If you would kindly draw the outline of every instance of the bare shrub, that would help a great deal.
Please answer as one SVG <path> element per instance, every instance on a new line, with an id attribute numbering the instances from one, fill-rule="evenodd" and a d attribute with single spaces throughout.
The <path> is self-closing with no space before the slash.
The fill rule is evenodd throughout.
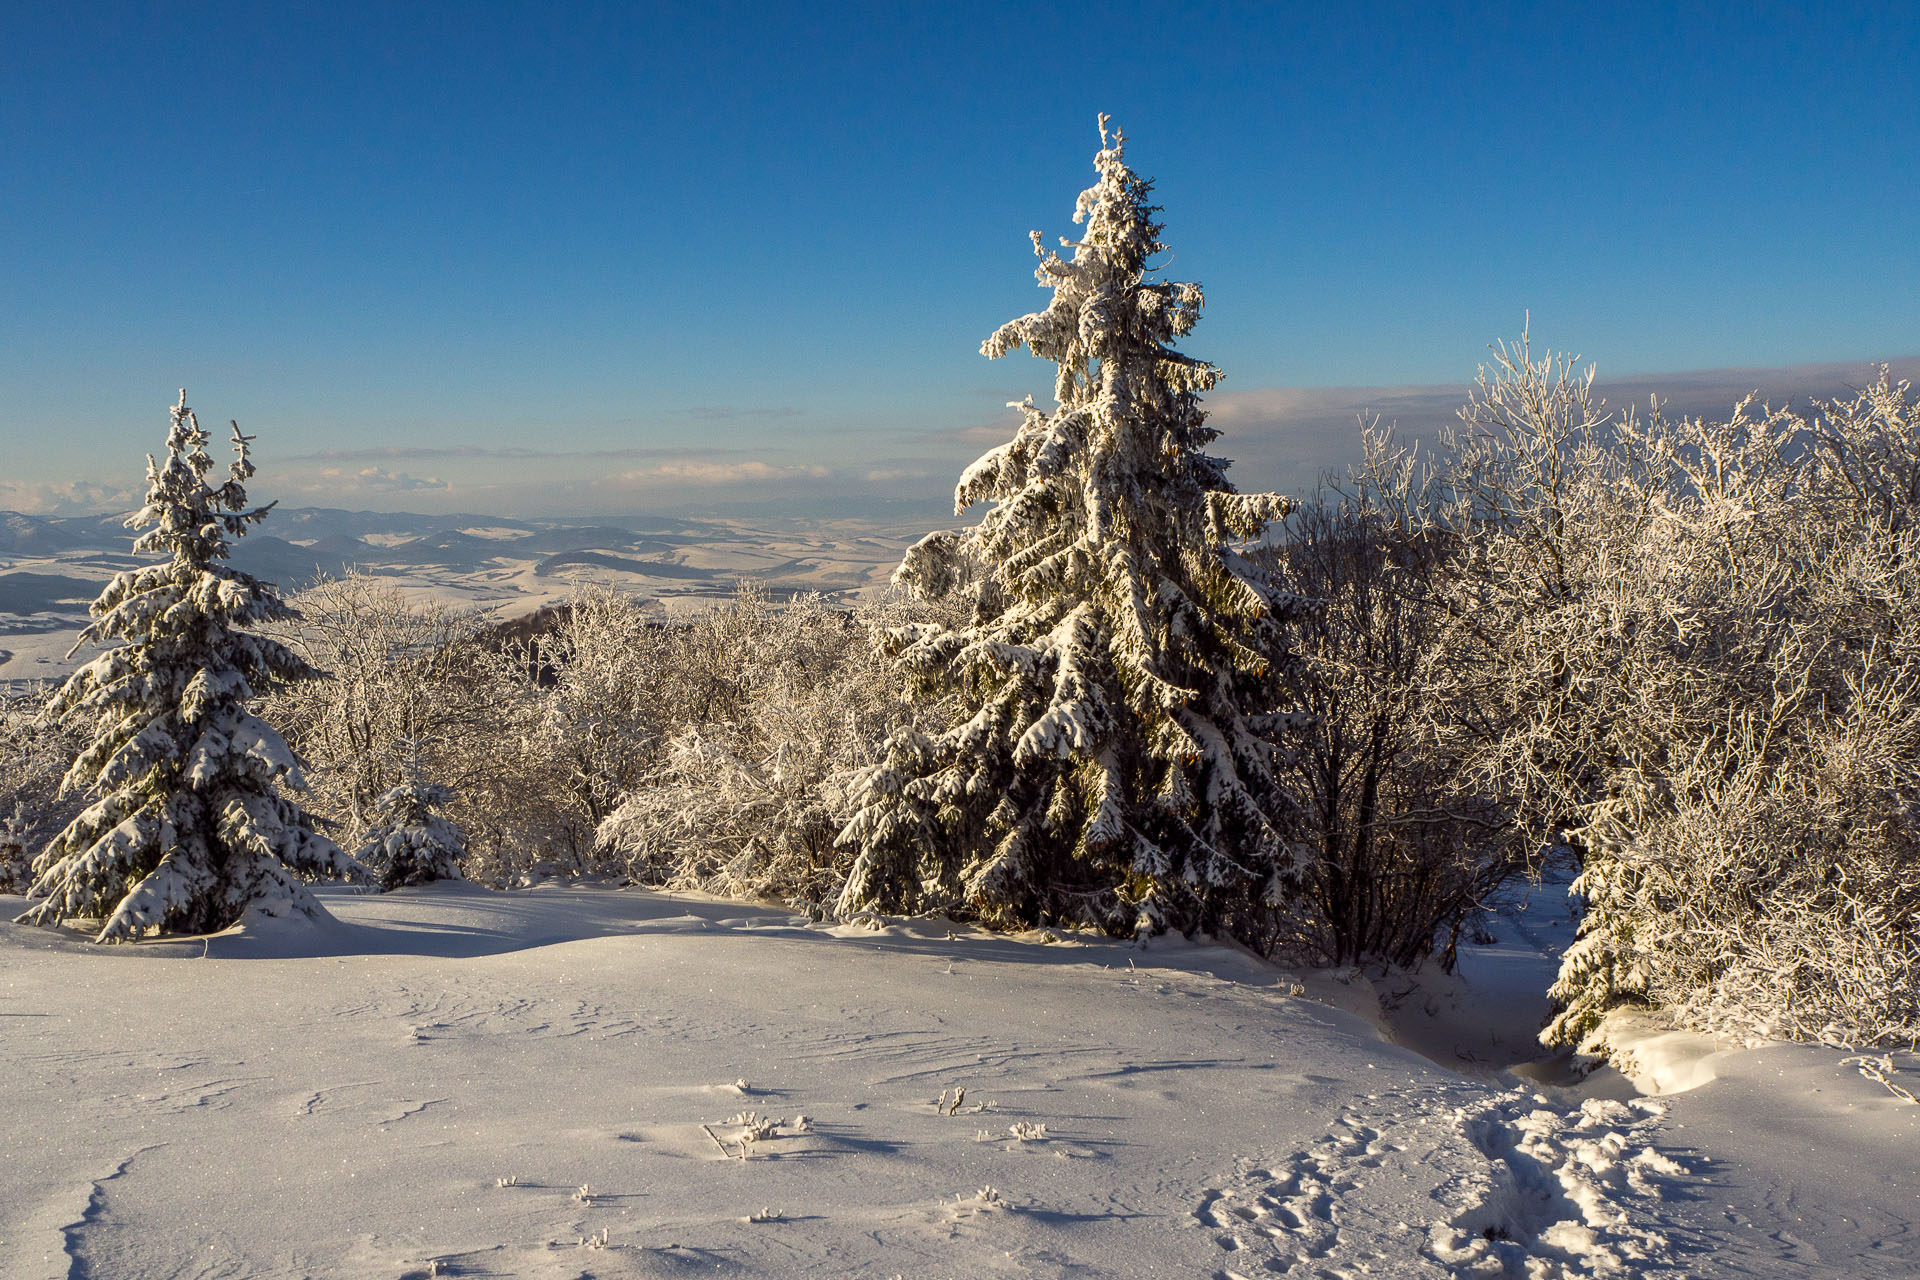
<path id="1" fill-rule="evenodd" d="M 1258 554 L 1278 563 L 1286 580 L 1318 606 L 1291 622 L 1289 640 L 1299 668 L 1295 697 L 1299 724 L 1283 777 L 1301 804 L 1308 840 L 1317 847 L 1318 859 L 1290 918 L 1296 932 L 1277 940 L 1282 948 L 1323 964 L 1344 965 L 1371 959 L 1413 968 L 1439 947 L 1444 967 L 1451 969 L 1460 928 L 1489 892 L 1526 867 L 1526 850 L 1512 838 L 1505 809 L 1461 777 L 1461 764 L 1473 742 L 1469 711 L 1449 647 L 1449 620 L 1429 592 L 1418 532 L 1400 528 L 1365 479 L 1344 494 L 1325 486 L 1288 516 L 1284 543 Z"/>

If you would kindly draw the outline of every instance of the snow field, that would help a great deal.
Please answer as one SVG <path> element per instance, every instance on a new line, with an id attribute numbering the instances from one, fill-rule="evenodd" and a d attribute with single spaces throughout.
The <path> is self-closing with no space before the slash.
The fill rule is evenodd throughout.
<path id="1" fill-rule="evenodd" d="M 326 893 L 338 921 L 258 920 L 209 939 L 95 950 L 67 935 L 0 925 L 0 1274 L 11 1276 L 659 1276 L 687 1274 L 901 1276 L 1607 1275 L 1668 1256 L 1641 1209 L 1687 1177 L 1642 1149 L 1651 1111 L 1611 1104 L 1557 1111 L 1533 1096 L 1460 1078 L 1382 1040 L 1364 1020 L 1306 997 L 1293 977 L 1225 947 L 1002 938 L 928 919 L 810 928 L 758 905 L 572 887 L 500 894 L 452 883 L 376 896 Z"/>

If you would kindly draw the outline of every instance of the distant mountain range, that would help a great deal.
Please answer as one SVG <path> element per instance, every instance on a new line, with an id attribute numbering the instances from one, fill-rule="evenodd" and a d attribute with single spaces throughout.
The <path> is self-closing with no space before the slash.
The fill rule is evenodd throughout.
<path id="1" fill-rule="evenodd" d="M 775 596 L 804 592 L 850 593 L 883 582 L 906 546 L 933 527 L 924 517 L 748 520 L 722 518 L 610 517 L 574 523 L 466 514 L 434 515 L 294 508 L 274 510 L 268 519 L 233 544 L 232 565 L 293 593 L 322 578 L 362 569 L 417 599 L 431 598 L 509 618 L 566 600 L 584 579 L 671 607 L 731 596 L 741 579 L 757 579 Z M 56 676 L 72 665 L 65 655 L 86 622 L 88 605 L 114 573 L 151 561 L 134 555 L 124 516 L 47 517 L 0 512 L 0 685 Z"/>
<path id="2" fill-rule="evenodd" d="M 583 524 L 468 514 L 429 515 L 316 508 L 277 509 L 267 520 L 233 544 L 232 563 L 240 569 L 291 589 L 357 568 L 375 572 L 433 571 L 454 576 L 512 562 L 529 562 L 537 575 L 597 569 L 683 580 L 737 577 L 743 572 L 775 578 L 819 567 L 804 557 L 773 556 L 763 567 L 684 564 L 688 548 L 786 549 L 792 541 L 877 533 L 890 546 L 891 522 L 852 522 L 844 529 L 830 523 L 778 521 L 758 527 L 739 521 L 641 517 L 598 518 Z M 0 579 L 19 578 L 6 562 L 82 559 L 97 565 L 101 558 L 137 563 L 131 549 L 136 531 L 126 528 L 123 516 L 44 517 L 0 511 Z M 54 586 L 43 582 L 33 592 L 43 599 Z M 902 522 L 902 535 L 920 528 L 919 522 Z M 0 600 L 0 612 L 23 612 Z"/>

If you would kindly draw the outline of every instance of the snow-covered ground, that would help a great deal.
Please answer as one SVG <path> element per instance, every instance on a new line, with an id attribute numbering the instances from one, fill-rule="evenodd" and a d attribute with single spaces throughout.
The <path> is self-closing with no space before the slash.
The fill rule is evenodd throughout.
<path id="1" fill-rule="evenodd" d="M 1536 1055 L 1524 1042 L 1565 909 L 1507 907 L 1488 946 L 1464 947 L 1460 980 L 1382 982 L 1387 1017 L 1365 976 L 1286 973 L 1231 949 L 1159 939 L 1145 949 L 1072 935 L 1003 938 L 929 919 L 812 927 L 768 906 L 581 886 L 505 893 L 443 885 L 376 896 L 328 892 L 334 923 L 263 922 L 205 940 L 93 949 L 76 936 L 0 924 L 0 1276 L 12 1277 L 849 1276 L 1910 1276 L 1920 1271 L 1914 1107 L 1828 1049 L 1778 1046 L 1713 1054 L 1711 1044 L 1648 1041 L 1647 1062 L 1705 1085 L 1656 1102 L 1611 1073 L 1574 1088 L 1501 1070 Z"/>

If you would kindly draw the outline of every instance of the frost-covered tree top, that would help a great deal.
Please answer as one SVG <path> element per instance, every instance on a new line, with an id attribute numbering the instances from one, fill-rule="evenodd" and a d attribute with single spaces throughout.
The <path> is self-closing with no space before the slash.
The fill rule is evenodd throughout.
<path id="1" fill-rule="evenodd" d="M 1018 432 L 964 471 L 955 505 L 991 504 L 976 527 L 930 535 L 911 549 L 894 580 L 924 595 L 960 593 L 973 604 L 970 626 L 909 628 L 891 639 L 922 697 L 955 697 L 960 721 L 939 739 L 903 740 L 868 781 L 867 800 L 842 837 L 861 848 L 842 906 L 962 904 L 1019 918 L 1066 912 L 1112 927 L 1216 927 L 1245 903 L 1282 897 L 1298 857 L 1271 767 L 1286 650 L 1278 622 L 1304 603 L 1237 551 L 1288 509 L 1280 496 L 1238 494 L 1206 447 L 1216 438 L 1199 401 L 1220 372 L 1172 345 L 1195 326 L 1203 301 L 1199 285 L 1159 279 L 1150 260 L 1165 249 L 1149 183 L 1125 165 L 1123 139 L 1102 120 L 1097 184 L 1080 195 L 1074 218 L 1085 228 L 1065 261 L 1032 233 L 1048 307 L 1002 326 L 981 347 L 993 359 L 1021 346 L 1058 366 L 1053 410 L 1022 401 Z"/>
<path id="2" fill-rule="evenodd" d="M 165 555 L 164 562 L 117 574 L 90 609 L 93 621 L 79 643 L 119 642 L 73 674 L 56 693 L 46 712 L 90 738 L 66 776 L 62 790 L 86 790 L 94 801 L 37 858 L 31 896 L 42 900 L 19 919 L 49 925 L 71 917 L 103 920 L 97 941 L 119 941 L 152 932 L 198 932 L 224 928 L 252 905 L 271 913 L 320 910 L 297 876 L 337 876 L 354 865 L 281 790 L 301 787 L 297 760 L 279 734 L 248 708 L 270 683 L 318 674 L 285 646 L 244 628 L 292 616 L 271 585 L 228 567 L 229 541 L 266 516 L 271 507 L 249 508 L 243 483 L 253 475 L 246 437 L 233 427 L 234 460 L 222 485 L 209 485 L 208 439 L 182 392 L 173 412 L 164 461 L 149 460 L 147 501 L 126 523 L 145 530 L 134 543 L 136 552 Z"/>

